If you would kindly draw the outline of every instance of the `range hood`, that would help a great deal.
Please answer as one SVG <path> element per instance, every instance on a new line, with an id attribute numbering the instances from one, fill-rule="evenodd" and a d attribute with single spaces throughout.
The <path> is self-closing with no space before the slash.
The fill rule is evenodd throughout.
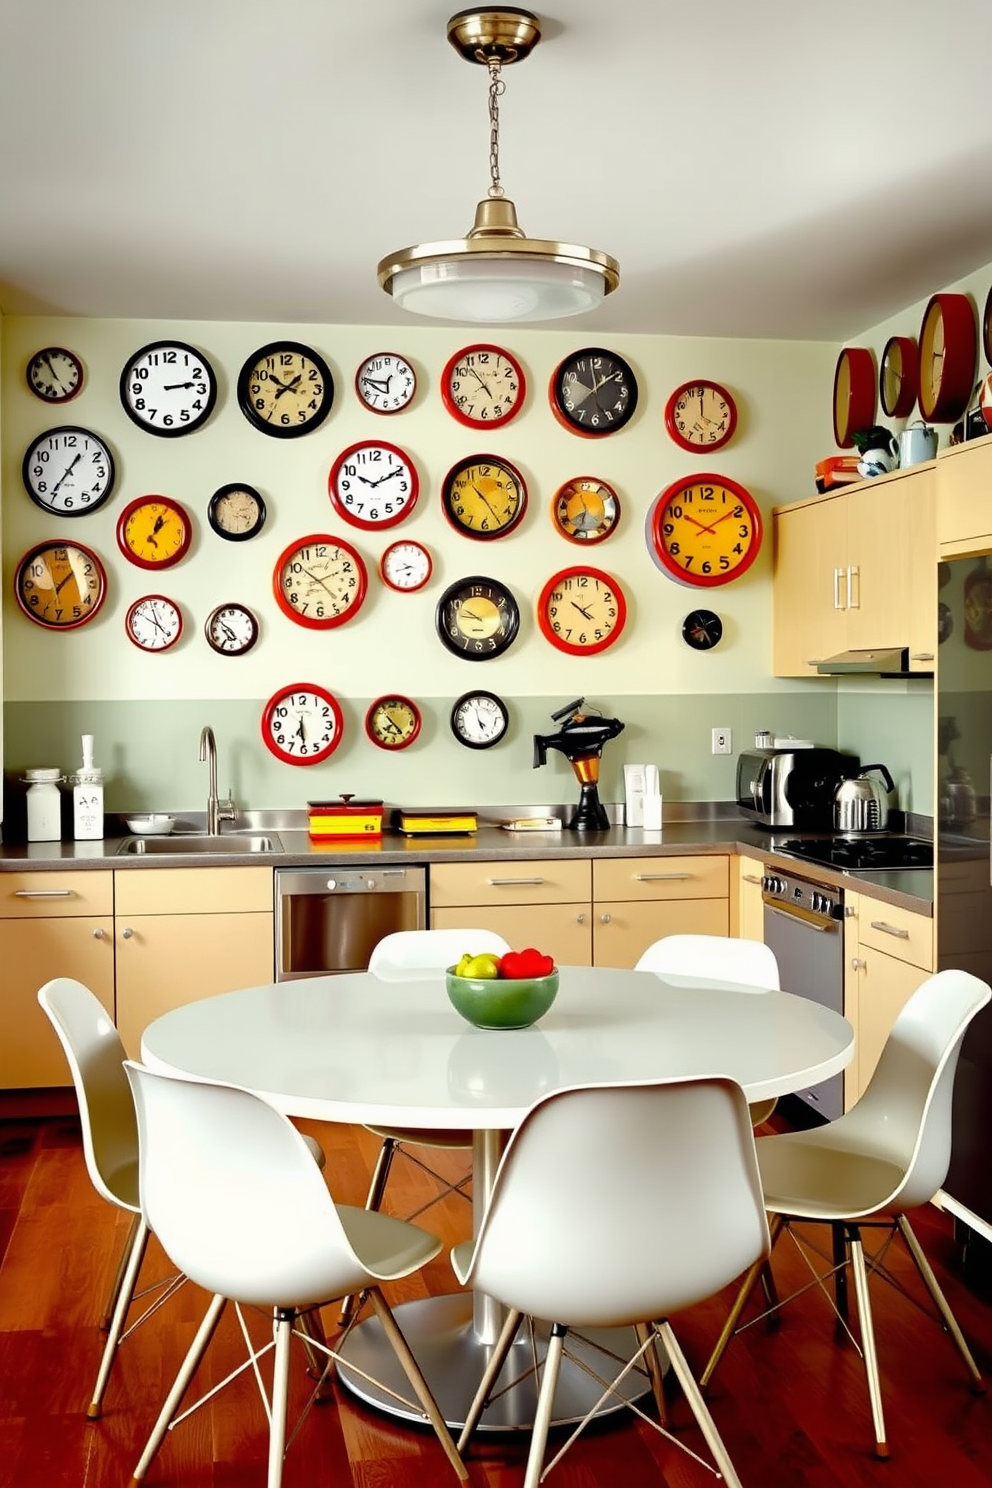
<path id="1" fill-rule="evenodd" d="M 839 675 L 854 674 L 888 676 L 921 676 L 918 672 L 910 674 L 908 648 L 872 648 L 846 651 L 833 657 L 820 660 L 817 664 L 817 673 L 821 675 Z"/>

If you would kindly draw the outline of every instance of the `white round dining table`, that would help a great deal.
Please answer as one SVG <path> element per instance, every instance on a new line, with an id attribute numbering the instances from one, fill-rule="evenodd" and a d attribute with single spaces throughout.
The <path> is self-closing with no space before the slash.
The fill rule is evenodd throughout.
<path id="1" fill-rule="evenodd" d="M 142 1037 L 141 1058 L 151 1067 L 251 1088 L 288 1116 L 388 1127 L 474 1131 L 474 1210 L 478 1225 L 506 1137 L 537 1098 L 571 1085 L 720 1075 L 737 1080 L 750 1103 L 800 1090 L 844 1069 L 854 1053 L 854 1029 L 840 1014 L 800 996 L 703 978 L 601 967 L 564 966 L 556 1002 L 536 1026 L 512 1031 L 481 1030 L 466 1024 L 447 999 L 443 974 L 386 977 L 366 972 L 308 978 L 247 988 L 185 1004 L 150 1023 Z M 461 1424 L 504 1315 L 502 1307 L 484 1294 L 458 1293 L 402 1304 L 396 1315 L 451 1426 Z M 402 1415 L 391 1395 L 391 1356 L 374 1318 L 351 1331 L 344 1354 L 359 1372 L 339 1371 L 344 1382 L 371 1405 Z M 495 1398 L 482 1418 L 481 1429 L 529 1427 L 536 1397 L 529 1374 L 530 1347 L 523 1343 L 512 1350 L 506 1376 L 527 1381 Z M 564 1372 L 555 1407 L 555 1421 L 579 1420 L 598 1398 L 600 1387 L 581 1368 Z M 386 1379 L 384 1393 L 366 1382 L 365 1371 Z"/>

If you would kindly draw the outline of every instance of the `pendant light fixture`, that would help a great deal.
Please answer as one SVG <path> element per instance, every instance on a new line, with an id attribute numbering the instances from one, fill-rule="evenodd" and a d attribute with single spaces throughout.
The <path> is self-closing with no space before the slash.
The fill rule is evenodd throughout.
<path id="1" fill-rule="evenodd" d="M 485 66 L 489 72 L 490 182 L 487 197 L 478 203 L 473 227 L 464 239 L 412 246 L 386 256 L 378 265 L 378 283 L 404 309 L 423 315 L 466 322 L 498 323 L 555 319 L 589 311 L 619 284 L 619 264 L 600 250 L 560 242 L 527 238 L 518 224 L 514 203 L 504 195 L 499 166 L 499 100 L 504 91 L 502 68 L 527 57 L 542 37 L 539 19 L 523 9 L 506 8 L 461 11 L 448 22 L 447 38 L 464 59 Z"/>

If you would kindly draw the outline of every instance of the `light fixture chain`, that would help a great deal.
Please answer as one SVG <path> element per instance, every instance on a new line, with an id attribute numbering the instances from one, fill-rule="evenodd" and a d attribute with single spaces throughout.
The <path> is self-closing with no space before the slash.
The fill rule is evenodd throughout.
<path id="1" fill-rule="evenodd" d="M 501 62 L 498 56 L 491 56 L 488 60 L 489 78 L 490 162 L 491 184 L 487 194 L 492 198 L 502 198 L 504 193 L 500 178 L 499 155 L 499 99 L 505 90 L 505 85 L 501 76 Z"/>

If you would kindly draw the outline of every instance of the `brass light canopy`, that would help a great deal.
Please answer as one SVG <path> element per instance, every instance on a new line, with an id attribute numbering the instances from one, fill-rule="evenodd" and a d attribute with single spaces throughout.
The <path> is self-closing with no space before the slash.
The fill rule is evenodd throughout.
<path id="1" fill-rule="evenodd" d="M 561 318 L 591 310 L 619 286 L 618 261 L 597 249 L 549 240 L 527 238 L 518 223 L 514 203 L 504 194 L 499 174 L 499 99 L 503 91 L 502 68 L 526 58 L 541 39 L 540 21 L 530 12 L 513 7 L 461 11 L 448 21 L 447 40 L 465 60 L 487 67 L 489 74 L 490 162 L 491 183 L 487 197 L 478 202 L 473 226 L 464 238 L 408 247 L 381 259 L 377 271 L 379 284 L 404 309 L 431 317 L 489 324 Z"/>

